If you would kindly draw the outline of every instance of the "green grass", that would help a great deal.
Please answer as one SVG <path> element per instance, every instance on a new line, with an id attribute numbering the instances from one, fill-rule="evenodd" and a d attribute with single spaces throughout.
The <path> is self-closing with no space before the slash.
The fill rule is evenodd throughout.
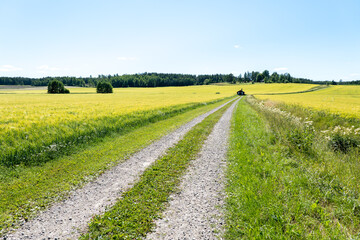
<path id="1" fill-rule="evenodd" d="M 359 168 L 358 149 L 346 154 L 332 151 L 316 129 L 311 126 L 291 120 L 291 115 L 287 118 L 272 111 L 267 111 L 255 105 L 251 107 L 247 102 L 241 101 L 237 109 L 233 121 L 227 173 L 228 184 L 226 190 L 228 196 L 226 204 L 226 239 L 352 239 L 359 238 L 360 224 L 360 210 L 358 186 L 360 173 Z"/>
<path id="2" fill-rule="evenodd" d="M 165 156 L 158 160 L 144 172 L 139 181 L 131 189 L 124 193 L 119 201 L 108 211 L 104 215 L 94 217 L 89 226 L 89 232 L 81 238 L 84 239 L 140 239 L 146 235 L 151 230 L 154 225 L 154 220 L 160 217 L 162 212 L 165 208 L 170 194 L 174 192 L 180 181 L 180 177 L 185 171 L 190 161 L 196 157 L 201 148 L 204 141 L 210 133 L 215 124 L 230 105 L 228 105 L 209 116 L 203 121 L 190 130 L 178 144 L 170 149 Z"/>
<path id="3" fill-rule="evenodd" d="M 173 117 L 143 126 L 123 134 L 113 134 L 89 145 L 81 145 L 75 149 L 71 155 L 60 156 L 54 160 L 35 166 L 28 166 L 21 164 L 14 167 L 10 167 L 0 166 L 0 235 L 14 227 L 20 222 L 28 219 L 32 217 L 42 209 L 46 208 L 50 203 L 64 198 L 69 190 L 80 187 L 84 183 L 89 181 L 107 169 L 122 161 L 127 157 L 157 139 L 195 117 L 210 110 L 223 103 L 228 100 L 223 100 L 214 104 L 203 105 L 197 109 L 191 110 Z"/>

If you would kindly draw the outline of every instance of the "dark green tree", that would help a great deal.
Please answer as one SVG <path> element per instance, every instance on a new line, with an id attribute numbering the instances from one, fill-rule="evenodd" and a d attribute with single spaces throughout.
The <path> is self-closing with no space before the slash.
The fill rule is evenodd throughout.
<path id="1" fill-rule="evenodd" d="M 52 94 L 69 93 L 71 92 L 69 90 L 65 88 L 63 83 L 57 80 L 52 80 L 54 81 L 50 81 L 48 85 L 48 93 Z"/>
<path id="2" fill-rule="evenodd" d="M 112 85 L 108 82 L 106 82 L 102 81 L 98 83 L 97 86 L 97 93 L 113 93 L 113 89 Z"/>
<path id="3" fill-rule="evenodd" d="M 235 78 L 233 74 L 231 73 L 227 75 L 225 75 L 225 81 L 229 83 L 233 83 L 235 80 Z"/>
<path id="4" fill-rule="evenodd" d="M 270 76 L 269 71 L 268 70 L 264 70 L 262 74 L 264 77 L 265 78 L 269 78 Z"/>
<path id="5" fill-rule="evenodd" d="M 244 79 L 243 77 L 242 79 L 242 74 L 239 74 L 237 82 L 238 81 L 240 83 L 245 82 Z"/>
<path id="6" fill-rule="evenodd" d="M 262 73 L 258 73 L 260 74 L 257 74 L 256 78 L 256 82 L 262 82 L 264 79 L 264 77 Z"/>
<path id="7" fill-rule="evenodd" d="M 279 76 L 277 72 L 276 72 L 272 73 L 272 75 L 270 77 L 270 81 L 275 83 L 279 82 Z"/>
<path id="8" fill-rule="evenodd" d="M 256 82 L 257 81 L 257 77 L 260 73 L 256 71 L 252 71 L 250 77 L 251 75 L 251 80 L 252 82 Z"/>
<path id="9" fill-rule="evenodd" d="M 205 79 L 203 83 L 203 85 L 207 85 L 211 83 L 211 80 L 209 79 Z"/>

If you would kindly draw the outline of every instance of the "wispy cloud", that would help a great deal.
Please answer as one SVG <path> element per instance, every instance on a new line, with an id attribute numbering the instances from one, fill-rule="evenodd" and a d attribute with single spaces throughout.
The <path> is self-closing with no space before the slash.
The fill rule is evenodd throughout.
<path id="1" fill-rule="evenodd" d="M 137 59 L 134 57 L 117 57 L 117 60 L 124 61 L 133 61 Z"/>
<path id="2" fill-rule="evenodd" d="M 354 73 L 350 74 L 351 77 L 355 77 L 360 76 L 360 74 L 358 73 Z"/>
<path id="3" fill-rule="evenodd" d="M 8 72 L 17 71 L 21 71 L 22 69 L 23 68 L 16 67 L 12 65 L 4 65 L 0 66 L 0 72 Z"/>
<path id="4" fill-rule="evenodd" d="M 234 48 L 239 49 L 240 47 L 240 45 L 234 45 Z"/>
<path id="5" fill-rule="evenodd" d="M 56 67 L 51 67 L 48 65 L 40 65 L 42 66 L 38 66 L 37 69 L 37 73 L 41 73 L 42 74 L 54 71 L 62 70 L 60 68 Z"/>
<path id="6" fill-rule="evenodd" d="M 279 71 L 285 71 L 289 69 L 285 67 L 277 67 L 279 68 L 275 68 L 272 70 L 276 72 Z"/>
<path id="7" fill-rule="evenodd" d="M 47 65 L 42 65 L 36 68 L 41 71 L 56 71 L 61 69 L 56 67 L 51 67 Z"/>

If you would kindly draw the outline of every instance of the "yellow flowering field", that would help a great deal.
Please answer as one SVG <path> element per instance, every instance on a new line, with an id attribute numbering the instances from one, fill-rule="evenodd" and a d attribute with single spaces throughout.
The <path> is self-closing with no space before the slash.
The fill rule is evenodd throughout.
<path id="1" fill-rule="evenodd" d="M 115 89 L 114 94 L 96 94 L 96 89 L 92 88 L 70 88 L 71 94 L 60 94 L 56 95 L 46 94 L 46 90 L 11 90 L 7 91 L 8 94 L 0 94 L 0 128 L 1 132 L 11 129 L 25 129 L 34 125 L 50 125 L 65 124 L 69 121 L 83 121 L 100 118 L 106 116 L 122 115 L 130 112 L 148 110 L 172 106 L 181 104 L 205 102 L 234 95 L 234 91 L 228 88 L 220 94 L 215 94 L 219 89 L 219 87 L 189 87 L 187 88 L 141 88 Z"/>
<path id="2" fill-rule="evenodd" d="M 182 104 L 205 102 L 231 96 L 235 94 L 238 89 L 243 88 L 247 94 L 279 93 L 288 92 L 303 91 L 315 86 L 304 84 L 246 84 L 242 85 L 234 85 L 218 86 L 214 85 L 206 86 L 175 87 L 153 88 L 126 88 L 114 89 L 114 94 L 96 94 L 96 88 L 70 88 L 72 94 L 68 95 L 54 95 L 46 94 L 46 90 L 29 90 L 25 89 L 13 90 L 0 90 L 0 131 L 3 132 L 12 129 L 24 129 L 36 125 L 51 125 L 64 124 L 68 121 L 86 121 L 86 119 L 94 119 L 103 117 L 129 113 L 135 111 L 150 110 Z"/>
<path id="3" fill-rule="evenodd" d="M 60 154 L 61 150 L 80 143 L 86 143 L 89 139 L 98 138 L 114 132 L 124 131 L 148 122 L 153 122 L 179 113 L 195 107 L 203 103 L 214 101 L 235 95 L 238 90 L 242 88 L 249 94 L 288 92 L 303 91 L 311 88 L 315 85 L 289 84 L 246 84 L 242 85 L 219 85 L 152 88 L 115 88 L 113 94 L 97 94 L 95 88 L 70 88 L 71 94 L 46 94 L 46 87 L 25 89 L 0 89 L 0 163 L 7 165 L 14 165 L 22 163 L 33 163 L 33 161 L 45 161 L 55 154 Z"/>
<path id="4" fill-rule="evenodd" d="M 241 88 L 247 93 L 245 94 L 253 94 L 251 95 L 260 94 L 270 94 L 283 93 L 296 92 L 307 91 L 319 85 L 309 84 L 300 84 L 290 83 L 284 84 L 280 83 L 266 84 L 260 84 L 256 83 L 258 84 L 251 84 L 237 85 Z"/>
<path id="5" fill-rule="evenodd" d="M 312 92 L 295 94 L 283 95 L 254 95 L 260 99 L 269 99 L 273 101 L 283 102 L 289 104 L 297 104 L 306 107 L 310 107 L 317 110 L 325 110 L 347 117 L 353 117 L 360 118 L 360 86 L 346 86 L 330 86 L 327 88 L 317 91 Z"/>

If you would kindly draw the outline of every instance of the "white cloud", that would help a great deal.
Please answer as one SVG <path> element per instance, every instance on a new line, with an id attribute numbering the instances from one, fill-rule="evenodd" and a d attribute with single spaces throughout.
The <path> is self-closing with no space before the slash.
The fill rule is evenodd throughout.
<path id="1" fill-rule="evenodd" d="M 42 66 L 38 66 L 37 69 L 37 73 L 42 74 L 48 74 L 50 72 L 61 70 L 60 68 L 56 67 L 51 67 L 47 65 L 40 65 Z"/>
<path id="2" fill-rule="evenodd" d="M 360 76 L 360 74 L 358 73 L 357 73 L 350 74 L 351 77 L 355 77 Z"/>
<path id="3" fill-rule="evenodd" d="M 21 71 L 22 69 L 23 68 L 16 67 L 12 65 L 4 65 L 0 66 L 0 72 L 8 72 L 17 71 Z"/>
<path id="4" fill-rule="evenodd" d="M 289 69 L 285 67 L 277 67 L 279 68 L 275 68 L 272 70 L 276 72 L 279 71 L 285 71 Z"/>
<path id="5" fill-rule="evenodd" d="M 234 45 L 234 48 L 239 49 L 241 47 L 238 45 Z"/>
<path id="6" fill-rule="evenodd" d="M 124 61 L 132 61 L 137 59 L 134 57 L 117 57 L 117 60 Z"/>
<path id="7" fill-rule="evenodd" d="M 47 65 L 42 65 L 36 68 L 41 71 L 55 71 L 60 70 L 59 68 L 55 67 L 51 67 Z"/>

